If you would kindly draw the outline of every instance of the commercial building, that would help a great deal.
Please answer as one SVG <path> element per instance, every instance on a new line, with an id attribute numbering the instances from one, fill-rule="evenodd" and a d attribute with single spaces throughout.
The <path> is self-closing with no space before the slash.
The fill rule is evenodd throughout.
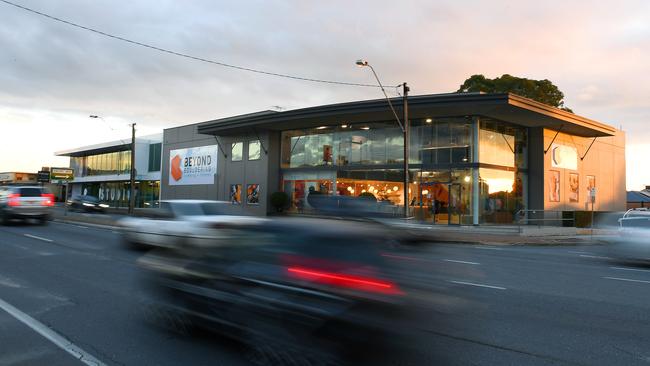
<path id="1" fill-rule="evenodd" d="M 644 190 L 638 191 L 627 191 L 627 209 L 640 208 L 650 208 L 650 185 L 647 185 Z"/>
<path id="2" fill-rule="evenodd" d="M 131 144 L 131 140 L 119 140 L 56 152 L 56 156 L 70 156 L 70 166 L 74 171 L 74 178 L 70 183 L 70 196 L 85 195 L 91 195 L 108 204 L 112 207 L 128 207 L 130 196 Z M 136 138 L 135 146 L 135 188 L 136 196 L 135 207 L 150 207 L 157 206 L 159 200 L 162 141 L 162 134 L 157 134 Z"/>
<path id="3" fill-rule="evenodd" d="M 38 175 L 37 173 L 13 172 L 2 172 L 0 175 L 0 185 L 17 184 L 33 184 L 37 183 L 37 179 Z"/>
<path id="4" fill-rule="evenodd" d="M 285 191 L 290 197 L 292 211 L 305 212 L 310 210 L 308 194 L 353 196 L 372 194 L 381 204 L 382 209 L 399 214 L 408 203 L 415 218 L 438 224 L 493 224 L 512 223 L 521 210 L 530 209 L 561 212 L 591 209 L 591 194 L 595 194 L 594 209 L 598 211 L 624 210 L 626 202 L 625 181 L 625 137 L 623 132 L 611 126 L 513 94 L 464 93 L 409 96 L 410 141 L 409 158 L 409 187 L 403 187 L 403 135 L 384 99 L 320 106 L 282 112 L 268 111 L 232 117 L 164 130 L 162 182 L 162 198 L 193 198 L 231 200 L 233 213 L 263 215 L 274 210 L 269 203 L 270 194 L 276 191 Z M 399 113 L 402 107 L 401 97 L 391 101 Z M 409 190 L 409 202 L 404 202 L 404 188 Z"/>

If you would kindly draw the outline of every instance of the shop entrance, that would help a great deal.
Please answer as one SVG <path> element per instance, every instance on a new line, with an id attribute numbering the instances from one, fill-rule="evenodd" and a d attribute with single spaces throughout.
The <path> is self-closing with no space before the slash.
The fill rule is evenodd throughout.
<path id="1" fill-rule="evenodd" d="M 462 203 L 462 192 L 461 185 L 456 183 L 422 182 L 419 186 L 419 197 L 418 204 L 414 213 L 419 219 L 441 225 L 461 225 Z"/>

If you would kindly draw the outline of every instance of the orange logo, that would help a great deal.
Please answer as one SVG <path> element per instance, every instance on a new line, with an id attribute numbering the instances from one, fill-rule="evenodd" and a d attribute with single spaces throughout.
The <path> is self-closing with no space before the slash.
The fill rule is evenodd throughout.
<path id="1" fill-rule="evenodd" d="M 179 181 L 182 177 L 183 173 L 180 167 L 181 159 L 179 155 L 176 155 L 171 161 L 171 175 L 175 181 Z"/>

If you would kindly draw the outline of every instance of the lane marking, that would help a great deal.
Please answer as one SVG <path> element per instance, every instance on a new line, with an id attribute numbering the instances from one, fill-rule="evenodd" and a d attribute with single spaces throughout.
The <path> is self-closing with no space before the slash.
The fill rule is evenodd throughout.
<path id="1" fill-rule="evenodd" d="M 620 270 L 634 271 L 643 272 L 650 272 L 650 270 L 638 269 L 629 268 L 617 267 L 610 267 L 611 269 Z"/>
<path id="2" fill-rule="evenodd" d="M 605 259 L 611 259 L 613 258 L 605 256 L 589 255 L 578 255 L 581 257 L 588 258 Z"/>
<path id="3" fill-rule="evenodd" d="M 475 246 L 473 247 L 476 249 L 493 250 L 504 250 L 501 248 L 493 247 Z"/>
<path id="4" fill-rule="evenodd" d="M 445 259 L 441 259 L 444 261 L 448 262 L 457 263 L 473 265 L 480 265 L 480 263 L 476 262 L 465 261 L 459 260 Z"/>
<path id="5" fill-rule="evenodd" d="M 42 323 L 23 312 L 1 299 L 0 300 L 0 308 L 7 312 L 16 319 L 24 324 L 57 346 L 73 356 L 80 361 L 87 365 L 98 366 L 106 366 L 104 363 L 60 335 Z"/>
<path id="6" fill-rule="evenodd" d="M 628 279 L 624 278 L 612 277 L 602 277 L 605 279 L 616 280 L 620 281 L 635 282 L 642 283 L 646 283 L 650 284 L 650 281 L 642 280 Z"/>
<path id="7" fill-rule="evenodd" d="M 472 283 L 470 282 L 458 281 L 450 280 L 449 282 L 453 283 L 458 284 L 473 286 L 487 288 L 502 290 L 506 290 L 506 288 L 498 286 L 487 285 L 483 284 Z"/>
<path id="8" fill-rule="evenodd" d="M 29 234 L 22 234 L 26 237 L 28 237 L 30 238 L 39 240 L 47 242 L 53 242 L 53 240 L 37 236 Z"/>
<path id="9" fill-rule="evenodd" d="M 589 252 L 583 251 L 568 251 L 568 253 L 577 254 L 589 254 Z"/>
<path id="10" fill-rule="evenodd" d="M 89 227 L 78 225 L 72 225 L 77 227 L 79 228 L 86 229 Z"/>
<path id="11" fill-rule="evenodd" d="M 416 261 L 426 261 L 428 260 L 424 259 L 412 257 L 405 256 L 395 255 L 383 253 L 382 256 L 390 258 L 400 259 Z"/>

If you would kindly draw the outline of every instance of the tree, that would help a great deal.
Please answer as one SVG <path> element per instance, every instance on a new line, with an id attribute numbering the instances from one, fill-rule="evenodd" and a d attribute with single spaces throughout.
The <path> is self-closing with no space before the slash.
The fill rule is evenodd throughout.
<path id="1" fill-rule="evenodd" d="M 508 74 L 492 79 L 487 78 L 483 75 L 478 74 L 472 76 L 464 81 L 457 92 L 475 92 L 498 93 L 505 93 L 509 92 L 518 95 L 571 112 L 574 112 L 569 108 L 564 106 L 564 95 L 557 86 L 547 79 L 542 80 L 538 80 L 516 77 Z"/>

